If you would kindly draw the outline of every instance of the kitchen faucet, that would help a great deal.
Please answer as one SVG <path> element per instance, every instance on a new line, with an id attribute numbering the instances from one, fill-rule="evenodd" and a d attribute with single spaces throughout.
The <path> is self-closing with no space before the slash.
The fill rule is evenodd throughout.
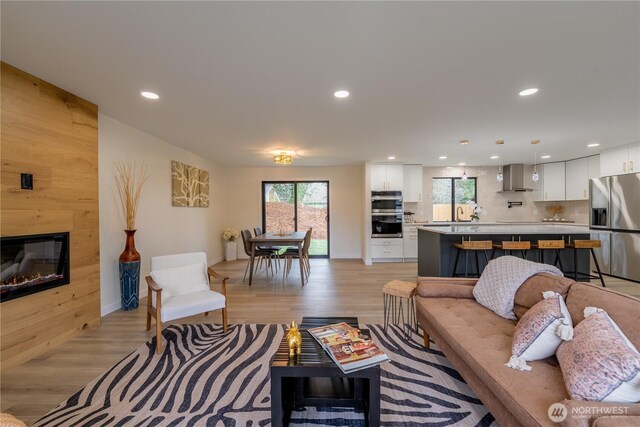
<path id="1" fill-rule="evenodd" d="M 463 213 L 463 208 L 460 206 L 459 205 L 456 209 L 456 222 L 460 222 L 461 221 L 460 217 L 464 212 Z"/>

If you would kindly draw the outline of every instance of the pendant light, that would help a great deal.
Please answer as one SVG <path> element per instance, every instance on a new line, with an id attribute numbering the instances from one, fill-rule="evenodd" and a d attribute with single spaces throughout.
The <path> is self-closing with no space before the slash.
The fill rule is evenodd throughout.
<path id="1" fill-rule="evenodd" d="M 530 142 L 534 147 L 534 171 L 532 175 L 532 181 L 534 182 L 538 182 L 539 180 L 539 176 L 537 172 L 537 146 L 540 142 L 540 140 L 534 140 Z"/>
<path id="2" fill-rule="evenodd" d="M 466 147 L 469 143 L 469 141 L 467 140 L 463 140 L 459 142 L 463 147 L 463 173 L 461 179 L 465 182 L 468 178 L 466 174 Z"/>
<path id="3" fill-rule="evenodd" d="M 498 169 L 497 173 L 496 178 L 498 182 L 503 182 L 504 177 L 503 176 L 500 156 L 498 156 Z M 504 140 L 499 140 L 495 142 L 497 144 L 495 145 L 501 146 L 504 144 Z"/>

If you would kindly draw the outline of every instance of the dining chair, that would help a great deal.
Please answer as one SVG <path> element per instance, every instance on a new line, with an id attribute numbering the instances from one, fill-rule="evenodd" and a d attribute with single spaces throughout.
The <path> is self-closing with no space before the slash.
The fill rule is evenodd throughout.
<path id="1" fill-rule="evenodd" d="M 279 268 L 280 262 L 280 254 L 286 247 L 274 245 L 270 245 L 266 246 L 258 246 L 258 249 L 262 250 L 273 251 L 272 257 L 275 262 L 276 270 L 277 274 Z M 254 233 L 256 237 L 263 234 L 261 227 L 254 227 Z"/>
<path id="2" fill-rule="evenodd" d="M 243 245 L 245 253 L 249 258 L 244 274 L 243 278 L 243 282 L 245 281 L 248 270 L 251 263 L 251 244 L 250 239 L 252 238 L 251 233 L 248 229 L 241 230 L 241 236 L 243 241 Z M 271 265 L 270 262 L 272 254 L 272 251 L 261 249 L 260 247 L 256 247 L 255 252 L 255 256 L 258 261 L 255 265 L 256 265 L 254 274 L 257 271 L 261 263 L 264 259 L 265 263 L 265 267 L 268 269 Z"/>
<path id="3" fill-rule="evenodd" d="M 309 228 L 306 233 L 303 243 L 302 254 L 302 259 L 298 262 L 302 262 L 304 267 L 305 273 L 308 276 L 310 273 L 310 263 L 309 250 L 313 228 Z M 292 260 L 299 258 L 299 253 L 297 248 L 290 247 L 280 255 L 285 259 L 285 266 L 283 269 L 283 276 L 288 275 L 291 269 L 292 265 Z"/>
<path id="4" fill-rule="evenodd" d="M 228 278 L 217 273 L 208 266 L 205 252 L 198 252 L 154 257 L 151 258 L 151 273 L 146 278 L 148 289 L 146 323 L 146 329 L 151 330 L 151 317 L 156 318 L 156 350 L 159 354 L 162 350 L 162 325 L 166 322 L 203 313 L 207 316 L 209 311 L 222 309 L 223 332 L 227 333 L 227 315 L 226 282 Z M 221 281 L 221 289 L 219 293 L 210 289 L 212 277 Z"/>

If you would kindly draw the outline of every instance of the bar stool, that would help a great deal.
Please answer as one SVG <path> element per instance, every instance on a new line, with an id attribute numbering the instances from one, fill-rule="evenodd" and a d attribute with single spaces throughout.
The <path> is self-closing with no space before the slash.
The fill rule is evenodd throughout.
<path id="1" fill-rule="evenodd" d="M 468 258 L 469 252 L 473 252 L 475 254 L 476 264 L 476 275 L 478 278 L 481 274 L 478 253 L 481 250 L 485 258 L 485 262 L 488 263 L 487 251 L 493 249 L 493 243 L 491 240 L 483 241 L 476 241 L 466 240 L 465 242 L 464 237 L 461 243 L 456 243 L 452 246 L 457 249 L 453 272 L 455 278 L 458 265 L 459 257 L 461 251 L 465 251 L 465 266 L 464 277 L 468 277 Z"/>
<path id="2" fill-rule="evenodd" d="M 506 254 L 512 255 L 514 251 L 519 251 L 523 259 L 526 259 L 526 251 L 531 249 L 531 241 L 503 241 L 500 243 L 493 243 L 493 249 L 491 259 L 494 259 L 495 251 L 498 250 L 502 250 Z"/>
<path id="3" fill-rule="evenodd" d="M 390 322 L 396 324 L 400 323 L 400 318 L 402 318 L 402 326 L 405 338 L 410 339 L 412 330 L 417 332 L 417 319 L 414 302 L 414 296 L 416 291 L 417 285 L 414 283 L 396 280 L 392 280 L 384 285 L 383 289 L 384 319 L 384 331 L 386 332 Z M 405 299 L 407 300 L 405 305 L 407 310 L 405 322 L 405 311 L 403 305 Z"/>
<path id="4" fill-rule="evenodd" d="M 540 263 L 544 263 L 544 251 L 555 251 L 555 258 L 553 264 L 555 266 L 559 264 L 560 270 L 564 272 L 564 268 L 560 256 L 560 250 L 565 248 L 565 242 L 562 238 L 561 240 L 539 240 L 531 246 L 534 249 L 538 249 L 538 260 Z"/>
<path id="5" fill-rule="evenodd" d="M 603 278 L 594 250 L 596 248 L 601 248 L 601 240 L 574 240 L 573 243 L 568 243 L 565 248 L 573 249 L 574 263 L 574 272 L 567 272 L 567 275 L 573 274 L 574 280 L 578 281 L 578 276 L 586 277 L 595 279 L 596 277 L 600 280 L 603 287 L 606 287 Z M 577 251 L 580 249 L 589 249 L 595 264 L 598 275 L 597 276 L 587 273 L 578 272 L 577 263 Z"/>

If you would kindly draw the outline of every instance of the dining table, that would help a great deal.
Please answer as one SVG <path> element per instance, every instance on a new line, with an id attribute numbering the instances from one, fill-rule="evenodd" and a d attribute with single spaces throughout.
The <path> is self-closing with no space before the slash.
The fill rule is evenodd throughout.
<path id="1" fill-rule="evenodd" d="M 249 275 L 249 286 L 251 286 L 254 269 L 256 247 L 281 246 L 297 246 L 299 259 L 301 283 L 304 287 L 305 279 L 305 274 L 303 260 L 303 243 L 305 238 L 306 232 L 300 231 L 293 231 L 280 233 L 267 232 L 253 237 L 249 240 L 251 247 L 250 272 Z"/>

